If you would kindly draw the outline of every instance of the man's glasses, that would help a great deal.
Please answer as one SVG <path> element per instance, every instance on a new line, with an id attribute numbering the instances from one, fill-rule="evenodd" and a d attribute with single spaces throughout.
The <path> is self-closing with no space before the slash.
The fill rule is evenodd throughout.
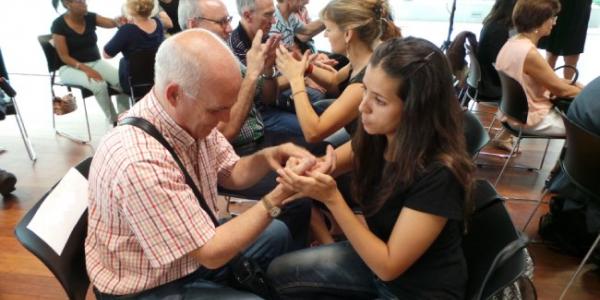
<path id="1" fill-rule="evenodd" d="M 233 16 L 227 16 L 219 20 L 216 20 L 208 18 L 202 17 L 195 17 L 194 20 L 204 20 L 212 22 L 218 24 L 223 27 L 224 27 L 231 23 Z"/>

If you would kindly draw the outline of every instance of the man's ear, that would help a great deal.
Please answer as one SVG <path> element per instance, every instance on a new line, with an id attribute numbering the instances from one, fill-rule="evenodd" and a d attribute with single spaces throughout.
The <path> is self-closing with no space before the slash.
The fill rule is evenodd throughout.
<path id="1" fill-rule="evenodd" d="M 241 17 L 247 22 L 252 22 L 252 12 L 251 12 L 247 10 L 243 12 Z"/>
<path id="2" fill-rule="evenodd" d="M 168 104 L 173 107 L 177 107 L 178 101 L 183 95 L 181 95 L 181 90 L 178 84 L 173 83 L 169 83 L 165 88 L 164 93 Z"/>

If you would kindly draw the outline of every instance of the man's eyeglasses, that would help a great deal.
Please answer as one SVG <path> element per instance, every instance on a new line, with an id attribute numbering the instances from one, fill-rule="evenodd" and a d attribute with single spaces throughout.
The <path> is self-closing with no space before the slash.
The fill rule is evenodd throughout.
<path id="1" fill-rule="evenodd" d="M 204 20 L 212 22 L 218 24 L 223 27 L 224 27 L 231 23 L 233 16 L 227 16 L 219 20 L 214 20 L 209 18 L 201 17 L 196 17 L 192 19 L 196 20 Z"/>

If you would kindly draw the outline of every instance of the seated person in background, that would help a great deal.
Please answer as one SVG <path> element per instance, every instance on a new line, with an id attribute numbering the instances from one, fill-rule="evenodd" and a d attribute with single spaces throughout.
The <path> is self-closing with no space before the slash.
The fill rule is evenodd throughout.
<path id="1" fill-rule="evenodd" d="M 362 80 L 369 59 L 375 47 L 379 42 L 400 35 L 399 29 L 387 17 L 390 12 L 388 1 L 384 0 L 355 1 L 351 0 L 333 0 L 321 11 L 321 17 L 326 27 L 325 35 L 331 44 L 332 53 L 345 54 L 349 60 L 349 64 L 337 72 L 320 63 L 312 64 L 307 53 L 298 61 L 285 47 L 280 46 L 277 52 L 277 67 L 290 83 L 296 112 L 305 139 L 309 142 L 315 142 L 320 141 L 345 126 L 351 135 L 354 131 L 355 121 L 359 114 L 358 107 L 364 91 Z M 338 95 L 337 99 L 319 116 L 312 106 L 306 93 L 305 75 L 321 86 L 326 88 L 329 93 Z"/>
<path id="2" fill-rule="evenodd" d="M 462 112 L 453 89 L 450 70 L 446 58 L 437 46 L 423 39 L 409 37 L 392 39 L 380 45 L 372 56 L 364 78 L 365 93 L 360 106 L 360 125 L 351 142 L 337 149 L 338 166 L 347 167 L 353 163 L 353 193 L 363 209 L 368 226 L 363 225 L 355 216 L 344 200 L 331 176 L 310 170 L 306 176 L 298 176 L 287 167 L 294 165 L 292 159 L 285 169 L 278 170 L 280 183 L 287 189 L 291 189 L 320 201 L 328 207 L 349 241 L 292 252 L 276 258 L 271 264 L 267 273 L 281 297 L 299 297 L 319 299 L 319 295 L 334 295 L 342 299 L 464 299 L 467 280 L 466 262 L 461 247 L 463 224 L 471 207 L 470 191 L 472 183 L 474 168 L 466 149 L 462 125 Z"/>
<path id="3" fill-rule="evenodd" d="M 298 36 L 298 37 L 302 42 L 306 42 L 325 29 L 323 22 L 320 20 L 316 20 L 306 24 L 298 17 L 298 13 L 303 9 L 306 3 L 302 0 L 277 0 L 277 3 L 274 16 L 275 16 L 275 23 L 271 26 L 270 34 L 280 34 L 282 37 L 282 44 L 287 47 L 294 45 L 294 37 Z"/>
<path id="4" fill-rule="evenodd" d="M 179 0 L 159 0 L 159 4 L 162 9 L 168 16 L 171 20 L 174 26 L 166 30 L 169 35 L 172 35 L 181 31 L 182 30 L 179 24 L 178 17 L 178 10 Z"/>
<path id="5" fill-rule="evenodd" d="M 52 37 L 58 56 L 65 65 L 58 70 L 62 83 L 79 85 L 92 91 L 100 107 L 111 124 L 117 121 L 117 114 L 129 108 L 129 101 L 126 95 L 117 95 L 117 112 L 113 106 L 109 95 L 108 86 L 120 90 L 118 71 L 108 63 L 101 60 L 97 42 L 96 27 L 114 28 L 121 24 L 115 19 L 110 19 L 88 11 L 86 0 L 61 0 L 62 4 L 68 11 L 54 20 L 51 27 Z M 53 0 L 54 7 L 57 8 L 58 0 Z"/>
<path id="6" fill-rule="evenodd" d="M 237 60 L 218 37 L 204 29 L 187 30 L 168 39 L 160 47 L 156 56 L 156 80 L 154 89 L 132 108 L 125 117 L 141 117 L 152 123 L 173 147 L 211 210 L 203 210 L 171 154 L 156 140 L 134 126 L 118 126 L 105 136 L 98 148 L 90 167 L 88 233 L 85 244 L 86 265 L 98 299 L 114 299 L 122 295 L 143 299 L 159 299 L 177 295 L 179 299 L 197 299 L 200 293 L 196 288 L 217 288 L 228 290 L 234 299 L 250 295 L 223 287 L 231 273 L 229 261 L 240 253 L 255 260 L 264 269 L 274 257 L 286 252 L 291 240 L 290 233 L 283 223 L 274 219 L 283 200 L 292 194 L 278 186 L 253 207 L 216 228 L 209 215 L 217 215 L 217 183 L 234 190 L 253 184 L 272 168 L 280 168 L 290 156 L 310 162 L 302 168 L 313 167 L 322 171 L 331 169 L 333 156 L 317 164 L 313 156 L 305 150 L 289 144 L 264 149 L 252 155 L 241 158 L 236 155 L 231 146 L 215 127 L 219 122 L 227 120 L 242 82 Z M 225 81 L 229 88 L 221 88 Z"/>
<path id="7" fill-rule="evenodd" d="M 507 41 L 501 49 L 496 60 L 496 69 L 505 73 L 520 83 L 527 97 L 528 107 L 527 124 L 519 124 L 509 119 L 508 121 L 516 126 L 523 126 L 523 134 L 539 134 L 557 136 L 565 136 L 565 129 L 561 117 L 552 109 L 554 104 L 550 98 L 549 93 L 562 98 L 574 98 L 582 89 L 557 76 L 544 58 L 539 52 L 536 46 L 540 38 L 550 34 L 560 8 L 559 0 L 519 0 L 515 6 L 513 14 L 513 22 L 518 34 Z M 512 142 L 507 132 L 496 136 L 496 146 L 509 151 L 512 147 Z"/>
<path id="8" fill-rule="evenodd" d="M 478 91 L 478 98 L 487 99 L 500 99 L 502 94 L 500 80 L 494 65 L 497 56 L 500 50 L 509 37 L 509 33 L 512 29 L 512 13 L 516 0 L 496 0 L 496 1 L 490 12 L 483 21 L 483 26 L 480 33 L 477 53 L 477 57 L 481 67 L 481 79 Z"/>
<path id="9" fill-rule="evenodd" d="M 164 40 L 163 27 L 161 21 L 156 17 L 149 18 L 151 13 L 154 8 L 154 0 L 126 0 L 126 4 L 127 14 L 132 17 L 130 22 L 120 27 L 114 37 L 105 45 L 103 54 L 104 58 L 111 58 L 122 52 L 123 56 L 119 64 L 119 78 L 120 84 L 124 91 L 129 94 L 130 90 L 128 78 L 129 76 L 129 57 L 137 51 L 157 49 Z"/>
<path id="10" fill-rule="evenodd" d="M 153 0 L 154 4 L 154 7 L 152 11 L 150 16 L 153 17 L 158 17 L 163 25 L 165 32 L 169 29 L 173 28 L 174 26 L 173 20 L 170 17 L 162 8 L 159 4 L 159 0 Z"/>

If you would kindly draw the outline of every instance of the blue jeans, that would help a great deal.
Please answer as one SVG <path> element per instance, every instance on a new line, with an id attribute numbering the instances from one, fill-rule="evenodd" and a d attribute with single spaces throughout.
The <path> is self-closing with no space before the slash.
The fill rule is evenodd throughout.
<path id="1" fill-rule="evenodd" d="M 267 274 L 282 299 L 372 299 L 376 298 L 395 299 L 384 284 L 380 282 L 351 246 L 348 241 L 292 252 L 277 258 L 270 264 Z"/>
<path id="2" fill-rule="evenodd" d="M 218 269 L 212 270 L 201 267 L 193 273 L 182 278 L 158 287 L 153 288 L 147 291 L 131 295 L 118 296 L 103 294 L 94 289 L 94 291 L 98 300 L 127 300 L 131 299 L 152 300 L 164 299 L 173 300 L 198 299 L 262 299 L 252 293 L 236 290 L 226 286 L 228 280 L 231 275 L 229 264 Z M 252 245 L 242 252 L 244 256 L 254 259 L 265 271 L 274 258 L 287 252 L 291 243 L 291 236 L 285 224 L 275 219 L 257 239 Z"/>

